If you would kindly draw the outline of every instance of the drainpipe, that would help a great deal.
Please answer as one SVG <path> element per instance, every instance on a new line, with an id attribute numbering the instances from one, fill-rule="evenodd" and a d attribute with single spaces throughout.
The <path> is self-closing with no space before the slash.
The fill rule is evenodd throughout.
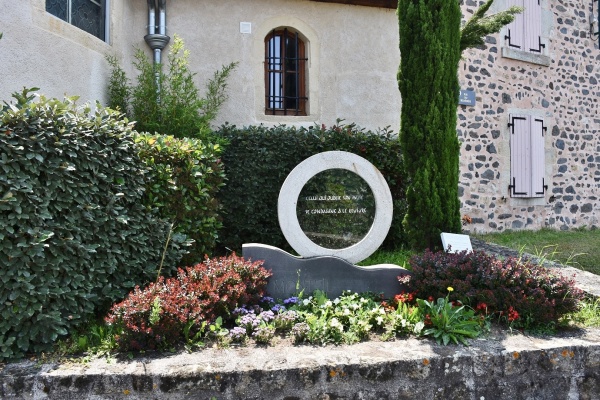
<path id="1" fill-rule="evenodd" d="M 161 53 L 168 43 L 170 39 L 170 37 L 166 35 L 166 0 L 147 0 L 148 6 L 148 33 L 144 37 L 144 39 L 148 45 L 153 51 L 153 58 L 155 71 L 155 75 L 158 98 L 160 102 L 160 78 L 159 69 L 161 62 Z"/>

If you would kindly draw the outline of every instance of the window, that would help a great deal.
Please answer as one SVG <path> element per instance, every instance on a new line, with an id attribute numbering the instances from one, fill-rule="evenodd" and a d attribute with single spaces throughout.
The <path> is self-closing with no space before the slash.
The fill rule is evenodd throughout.
<path id="1" fill-rule="evenodd" d="M 510 193 L 512 197 L 543 197 L 547 186 L 545 182 L 544 172 L 545 168 L 544 155 L 544 136 L 547 130 L 542 119 L 531 115 L 518 115 L 513 114 L 509 115 L 510 140 L 511 168 L 511 183 L 509 186 Z"/>
<path id="2" fill-rule="evenodd" d="M 107 0 L 46 0 L 46 11 L 55 16 L 95 36 L 102 40 L 106 39 L 105 35 L 106 29 L 105 25 L 106 5 Z"/>
<path id="3" fill-rule="evenodd" d="M 507 8 L 511 6 L 516 6 L 523 7 L 524 11 L 516 16 L 515 20 L 506 27 L 507 32 L 505 39 L 508 46 L 513 49 L 534 53 L 541 54 L 542 50 L 546 46 L 542 39 L 542 13 L 541 0 L 507 0 Z"/>
<path id="4" fill-rule="evenodd" d="M 306 57 L 305 44 L 297 32 L 292 32 L 286 28 L 272 31 L 265 39 L 265 113 L 275 115 L 307 115 L 306 76 Z"/>

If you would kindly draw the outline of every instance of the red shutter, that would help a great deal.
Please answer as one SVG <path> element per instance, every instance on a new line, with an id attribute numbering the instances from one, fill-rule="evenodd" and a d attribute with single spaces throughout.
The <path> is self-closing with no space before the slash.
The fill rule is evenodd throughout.
<path id="1" fill-rule="evenodd" d="M 543 197 L 545 192 L 545 154 L 544 147 L 546 128 L 541 118 L 531 117 L 531 183 L 532 187 L 531 192 L 531 197 Z"/>
<path id="2" fill-rule="evenodd" d="M 541 48 L 546 46 L 541 41 L 542 12 L 540 0 L 524 0 L 524 4 L 525 10 L 523 14 L 524 20 L 524 46 L 523 50 L 539 53 L 541 53 Z"/>
<path id="3" fill-rule="evenodd" d="M 514 21 L 507 26 L 507 34 L 505 37 L 509 46 L 510 47 L 523 50 L 525 49 L 524 44 L 524 14 L 527 13 L 527 9 L 523 12 L 516 15 Z M 507 0 L 506 5 L 507 8 L 513 6 L 524 7 L 524 0 Z"/>

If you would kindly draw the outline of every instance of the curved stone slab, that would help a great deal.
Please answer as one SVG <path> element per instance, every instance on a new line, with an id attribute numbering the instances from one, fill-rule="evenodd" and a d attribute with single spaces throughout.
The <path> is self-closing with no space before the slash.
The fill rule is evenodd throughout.
<path id="1" fill-rule="evenodd" d="M 398 281 L 397 276 L 411 275 L 410 271 L 396 265 L 388 264 L 383 264 L 366 267 L 354 265 L 338 257 L 332 256 L 320 256 L 305 258 L 294 256 L 276 247 L 262 244 L 243 244 L 242 253 L 244 258 L 254 261 L 263 260 L 265 269 L 271 270 L 273 274 L 268 283 L 267 290 L 270 296 L 276 299 L 285 299 L 295 295 L 302 290 L 307 295 L 318 289 L 324 291 L 331 298 L 341 295 L 343 291 L 348 290 L 359 293 L 369 291 L 376 293 L 383 293 L 385 298 L 391 298 L 406 289 Z"/>

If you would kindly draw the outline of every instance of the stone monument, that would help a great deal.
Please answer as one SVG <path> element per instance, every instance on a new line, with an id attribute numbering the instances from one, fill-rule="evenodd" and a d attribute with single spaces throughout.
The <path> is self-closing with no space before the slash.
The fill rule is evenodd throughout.
<path id="1" fill-rule="evenodd" d="M 243 244 L 243 258 L 264 261 L 264 267 L 271 270 L 273 274 L 266 289 L 272 297 L 283 299 L 303 291 L 308 294 L 317 289 L 325 291 L 331 297 L 340 295 L 344 291 L 382 293 L 388 299 L 402 291 L 403 287 L 398 281 L 397 277 L 411 274 L 406 269 L 390 264 L 382 264 L 366 267 L 353 265 L 368 257 L 377 250 L 386 237 L 392 221 L 393 209 L 392 197 L 387 183 L 376 167 L 363 158 L 349 152 L 332 151 L 317 154 L 303 161 L 288 175 L 280 191 L 278 202 L 278 220 L 283 233 L 290 246 L 301 256 L 294 256 L 278 248 L 262 244 Z"/>

